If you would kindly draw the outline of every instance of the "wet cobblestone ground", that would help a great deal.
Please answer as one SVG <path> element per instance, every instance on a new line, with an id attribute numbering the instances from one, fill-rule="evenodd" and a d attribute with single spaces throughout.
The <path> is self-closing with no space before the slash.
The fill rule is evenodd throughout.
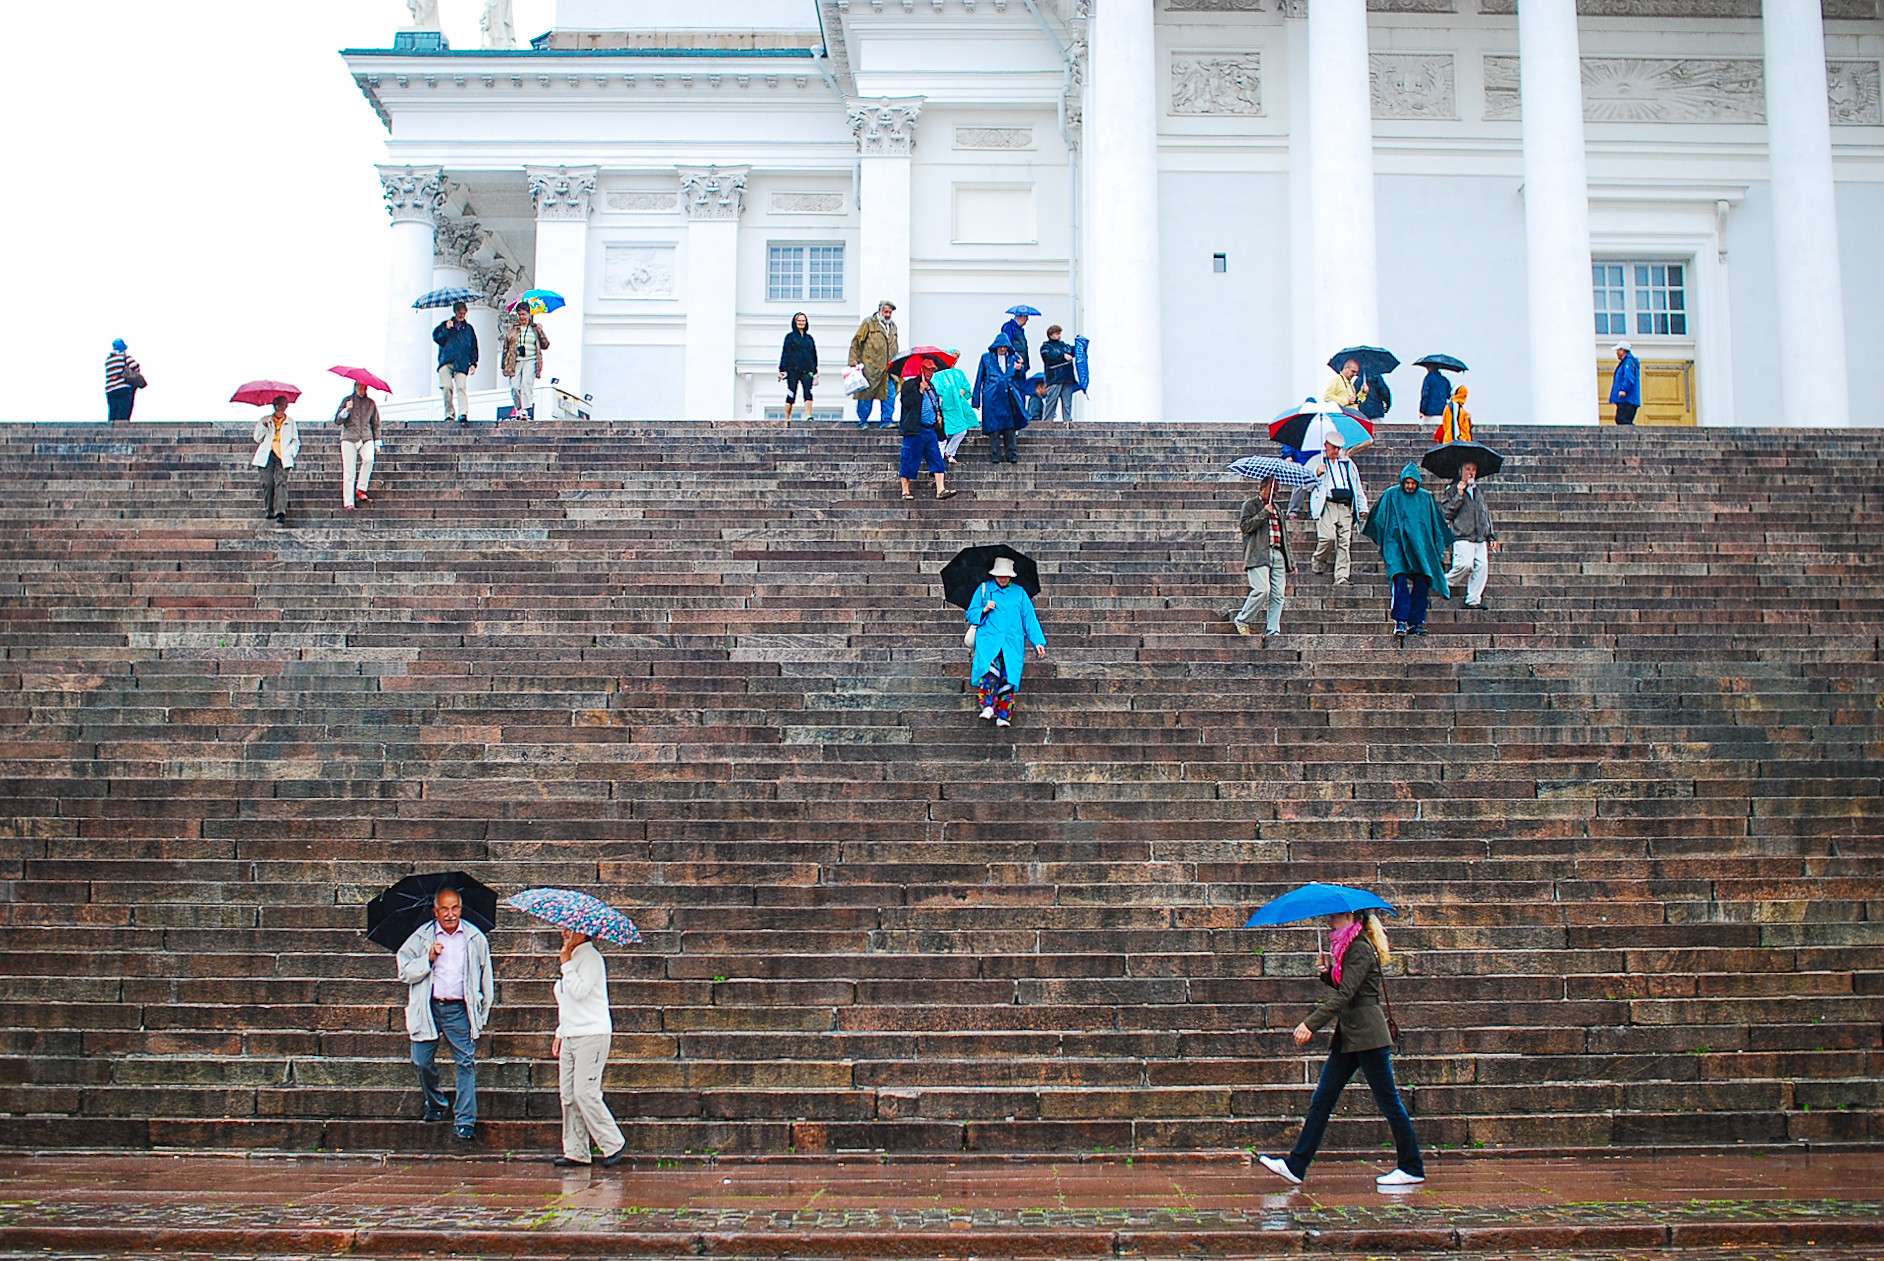
<path id="1" fill-rule="evenodd" d="M 1235 1161 L 1145 1164 L 790 1162 L 666 1169 L 556 1170 L 547 1163 L 135 1156 L 0 1158 L 0 1254 L 288 1256 L 350 1252 L 375 1255 L 634 1256 L 1240 1256 L 1316 1254 L 1495 1256 L 1516 1248 L 1532 1259 L 1684 1255 L 1718 1261 L 1734 1256 L 1884 1259 L 1884 1154 L 1468 1160 L 1433 1164 L 1423 1188 L 1389 1197 L 1373 1189 L 1374 1164 L 1326 1160 L 1299 1190 Z"/>

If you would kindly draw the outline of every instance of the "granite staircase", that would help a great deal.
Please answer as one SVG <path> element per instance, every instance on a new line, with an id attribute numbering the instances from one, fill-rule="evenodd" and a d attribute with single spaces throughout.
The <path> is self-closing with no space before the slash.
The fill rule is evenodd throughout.
<path id="1" fill-rule="evenodd" d="M 1395 648 L 1376 551 L 1359 541 L 1352 587 L 1309 575 L 1304 522 L 1282 639 L 1239 638 L 1222 617 L 1244 594 L 1228 460 L 1261 448 L 1243 426 L 1053 426 L 1024 435 L 1021 465 L 991 467 L 971 442 L 950 502 L 897 494 L 894 437 L 840 425 L 508 426 L 394 431 L 371 506 L 343 514 L 330 435 L 307 434 L 289 531 L 259 520 L 244 431 L 211 426 L 33 427 L 0 430 L 0 1146 L 429 1150 L 447 1140 L 417 1117 L 392 958 L 363 941 L 363 903 L 407 872 L 463 867 L 504 893 L 543 883 L 590 888 L 635 916 L 646 945 L 608 950 L 617 1025 L 609 1098 L 637 1152 L 1126 1152 L 1276 1147 L 1294 1131 L 1316 1066 L 1287 1037 L 1315 995 L 1313 932 L 1240 928 L 1251 907 L 1308 879 L 1373 886 L 1393 901 L 1401 1076 L 1425 1141 L 1442 1150 L 1884 1143 L 1884 664 L 1884 435 L 1860 433 L 1487 430 L 1511 462 L 1492 486 L 1504 541 L 1484 611 L 1436 603 L 1430 637 Z M 556 1132 L 552 933 L 506 911 L 493 938 L 501 985 L 479 1077 L 489 1147 L 544 1150 Z M 1032 663 L 1011 731 L 974 721 L 959 630 L 934 575 L 959 546 L 1006 538 L 1041 560 L 1049 660 Z M 1332 1147 L 1373 1148 L 1386 1136 L 1359 1089 L 1330 1132 Z M 1401 430 L 1359 457 L 1376 494 L 1424 443 Z"/>

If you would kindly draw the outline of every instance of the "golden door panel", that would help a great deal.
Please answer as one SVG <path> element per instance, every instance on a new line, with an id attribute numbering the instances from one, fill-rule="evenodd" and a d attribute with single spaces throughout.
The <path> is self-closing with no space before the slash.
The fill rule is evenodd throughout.
<path id="1" fill-rule="evenodd" d="M 1692 360 L 1643 360 L 1641 364 L 1641 381 L 1643 401 L 1636 418 L 1636 425 L 1693 426 L 1698 424 L 1693 388 L 1694 364 Z M 1615 407 L 1608 400 L 1616 362 L 1613 358 L 1598 361 L 1597 382 L 1600 422 L 1606 425 L 1615 424 Z"/>

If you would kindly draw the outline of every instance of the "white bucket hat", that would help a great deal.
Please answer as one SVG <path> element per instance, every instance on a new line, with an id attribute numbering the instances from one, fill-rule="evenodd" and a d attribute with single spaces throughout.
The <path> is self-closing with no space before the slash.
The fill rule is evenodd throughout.
<path id="1" fill-rule="evenodd" d="M 1632 353 L 1633 349 L 1631 343 L 1627 340 L 1620 340 L 1614 344 L 1611 351 L 1627 351 Z"/>
<path id="2" fill-rule="evenodd" d="M 1013 560 L 1008 557 L 997 557 L 990 568 L 990 577 L 1004 577 L 1013 578 L 1018 575 Z"/>

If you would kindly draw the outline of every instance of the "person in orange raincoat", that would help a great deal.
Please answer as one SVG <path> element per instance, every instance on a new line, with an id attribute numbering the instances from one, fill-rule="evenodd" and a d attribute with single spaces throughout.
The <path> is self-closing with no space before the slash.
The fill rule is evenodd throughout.
<path id="1" fill-rule="evenodd" d="M 1434 434 L 1434 443 L 1465 442 L 1473 441 L 1470 413 L 1465 410 L 1463 404 L 1467 396 L 1467 387 L 1459 386 L 1453 392 L 1441 416 L 1441 422 Z"/>

